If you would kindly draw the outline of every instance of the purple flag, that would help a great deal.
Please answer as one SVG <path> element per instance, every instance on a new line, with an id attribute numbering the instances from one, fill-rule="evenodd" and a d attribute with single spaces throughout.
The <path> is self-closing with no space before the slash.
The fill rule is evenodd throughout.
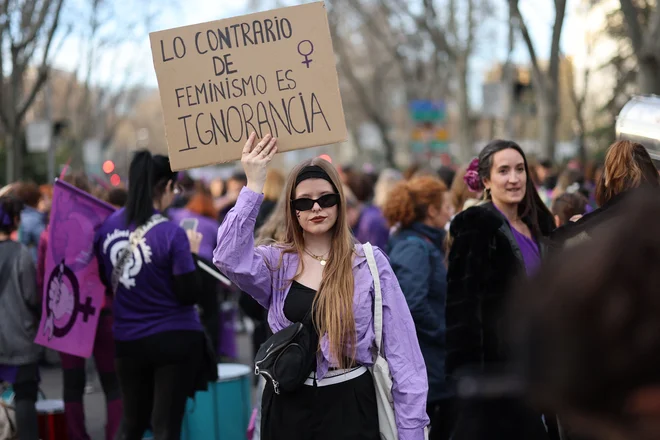
<path id="1" fill-rule="evenodd" d="M 92 353 L 100 312 L 104 302 L 105 288 L 99 278 L 97 261 L 93 248 L 94 232 L 115 209 L 111 206 L 60 180 L 56 180 L 54 187 L 48 234 L 48 247 L 46 257 L 42 317 L 38 333 L 35 342 L 51 349 L 86 358 Z"/>

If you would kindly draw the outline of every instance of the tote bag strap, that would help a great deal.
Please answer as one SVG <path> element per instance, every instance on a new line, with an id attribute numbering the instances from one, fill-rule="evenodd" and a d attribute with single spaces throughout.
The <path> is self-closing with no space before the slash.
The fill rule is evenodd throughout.
<path id="1" fill-rule="evenodd" d="M 382 295 L 379 274 L 372 246 L 370 243 L 364 243 L 363 248 L 367 261 L 374 283 L 374 322 L 375 340 L 378 354 L 382 355 L 382 351 L 381 347 L 382 343 Z"/>
<path id="2" fill-rule="evenodd" d="M 111 286 L 113 295 L 116 294 L 120 279 L 125 267 L 129 260 L 129 258 L 134 252 L 136 248 L 144 237 L 153 227 L 168 220 L 165 217 L 159 214 L 154 214 L 149 218 L 147 222 L 139 227 L 129 235 L 129 244 L 123 249 L 122 253 L 119 257 L 117 263 L 114 267 L 111 276 Z"/>

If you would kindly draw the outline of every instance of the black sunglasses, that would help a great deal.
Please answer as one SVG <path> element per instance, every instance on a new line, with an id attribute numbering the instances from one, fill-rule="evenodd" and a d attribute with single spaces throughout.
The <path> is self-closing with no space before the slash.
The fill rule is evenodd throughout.
<path id="1" fill-rule="evenodd" d="M 297 211 L 307 211 L 312 209 L 317 202 L 321 208 L 329 208 L 334 206 L 339 203 L 339 195 L 335 193 L 324 195 L 317 199 L 306 198 L 302 198 L 291 200 L 292 207 Z"/>

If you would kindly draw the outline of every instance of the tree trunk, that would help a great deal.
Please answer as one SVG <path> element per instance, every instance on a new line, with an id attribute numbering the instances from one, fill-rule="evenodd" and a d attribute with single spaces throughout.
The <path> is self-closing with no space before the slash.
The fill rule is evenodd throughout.
<path id="1" fill-rule="evenodd" d="M 457 94 L 456 98 L 458 110 L 458 131 L 457 135 L 460 148 L 459 158 L 461 162 L 466 163 L 470 161 L 474 155 L 474 149 L 470 119 L 470 108 L 467 75 L 468 73 L 467 58 L 461 55 L 456 61 Z"/>
<path id="2" fill-rule="evenodd" d="M 559 118 L 559 112 L 557 99 L 553 92 L 544 98 L 538 99 L 539 123 L 539 138 L 541 145 L 541 151 L 546 159 L 555 160 L 556 139 L 557 141 L 556 130 Z"/>
<path id="3" fill-rule="evenodd" d="M 12 148 L 14 152 L 14 181 L 20 181 L 23 177 L 24 151 L 23 139 L 19 130 L 12 138 Z"/>
<path id="4" fill-rule="evenodd" d="M 638 83 L 639 93 L 642 94 L 660 94 L 660 59 L 652 56 L 641 57 L 639 61 Z"/>
<path id="5" fill-rule="evenodd" d="M 384 159 L 387 167 L 396 168 L 395 157 L 395 150 L 396 148 L 389 136 L 389 131 L 388 127 L 378 123 L 378 127 L 383 141 L 384 151 Z"/>
<path id="6" fill-rule="evenodd" d="M 14 183 L 15 179 L 14 169 L 15 159 L 15 146 L 13 141 L 14 137 L 8 134 L 5 137 L 6 163 L 6 170 L 5 174 L 6 178 L 6 184 Z"/>

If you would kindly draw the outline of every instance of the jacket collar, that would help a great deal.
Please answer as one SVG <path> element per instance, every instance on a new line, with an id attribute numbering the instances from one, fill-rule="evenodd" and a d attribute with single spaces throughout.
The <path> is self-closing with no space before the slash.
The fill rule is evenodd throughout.
<path id="1" fill-rule="evenodd" d="M 512 249 L 514 255 L 520 264 L 525 267 L 524 259 L 521 251 L 516 239 L 515 238 L 509 222 L 507 218 L 499 211 L 491 201 L 483 205 L 483 207 L 489 210 L 498 216 L 502 221 L 499 231 L 506 237 Z"/>
<path id="2" fill-rule="evenodd" d="M 426 225 L 420 222 L 415 222 L 410 226 L 409 231 L 417 235 L 419 235 L 423 238 L 427 239 L 438 248 L 442 249 L 446 235 L 446 231 L 444 229 L 440 229 Z"/>
<path id="3" fill-rule="evenodd" d="M 355 256 L 353 259 L 352 268 L 354 269 L 361 264 L 366 262 L 366 256 L 363 250 L 363 245 L 360 243 L 356 243 L 355 248 Z"/>

